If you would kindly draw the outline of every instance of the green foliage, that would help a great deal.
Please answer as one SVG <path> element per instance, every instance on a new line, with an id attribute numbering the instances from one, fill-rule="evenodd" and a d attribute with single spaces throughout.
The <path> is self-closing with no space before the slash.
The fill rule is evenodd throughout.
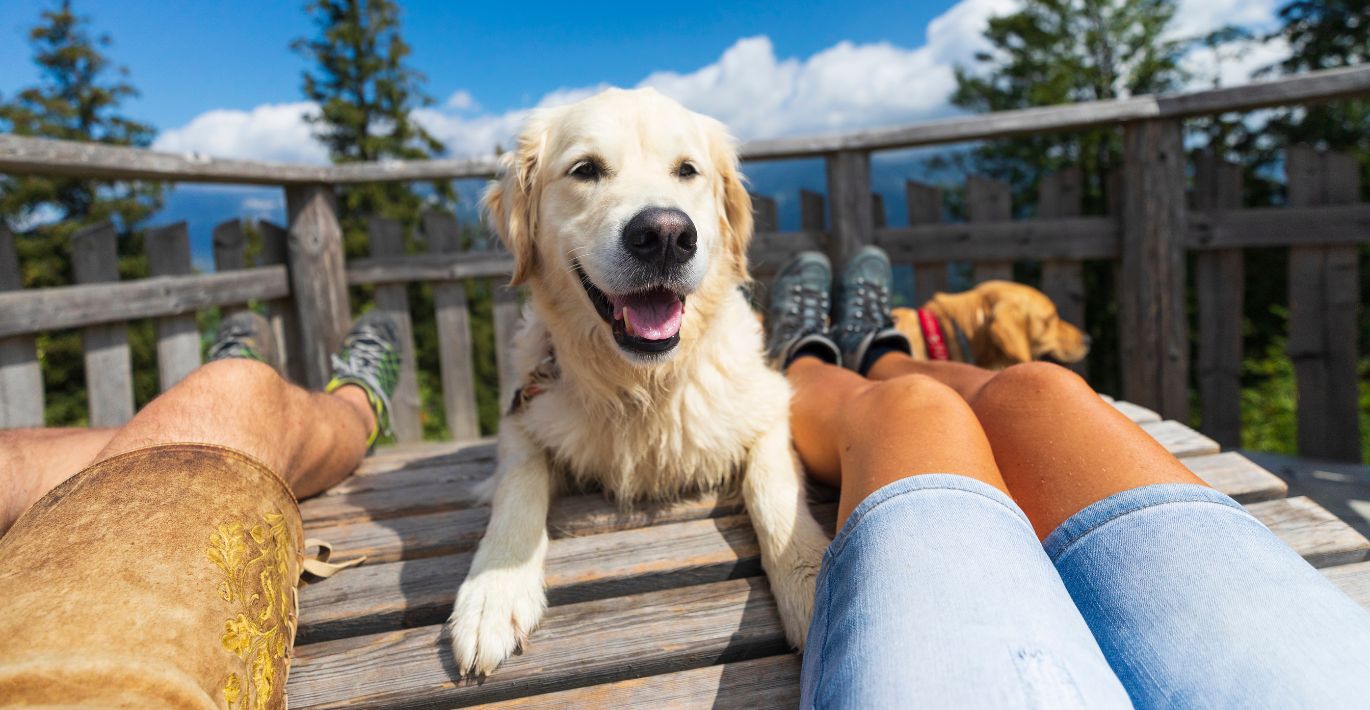
<path id="1" fill-rule="evenodd" d="M 411 118 L 411 110 L 434 103 L 422 89 L 423 75 L 405 65 L 411 51 L 400 35 L 399 10 L 391 0 L 312 0 L 307 7 L 318 33 L 313 39 L 295 39 L 291 48 L 316 63 L 314 68 L 303 73 L 303 95 L 319 105 L 319 113 L 305 117 L 315 128 L 314 136 L 327 147 L 333 163 L 390 160 L 418 160 L 440 156 L 445 146 Z M 366 220 L 373 215 L 399 219 L 412 231 L 425 200 L 406 183 L 377 183 L 349 186 L 338 192 L 347 256 L 366 255 Z M 449 206 L 455 198 L 449 183 L 434 184 L 432 200 L 439 206 Z"/>
<path id="2" fill-rule="evenodd" d="M 132 120 L 119 111 L 124 100 L 137 95 L 123 68 L 113 66 L 103 52 L 112 45 L 108 35 L 92 36 L 87 29 L 89 19 L 76 15 L 65 1 L 57 9 L 42 11 L 39 23 L 29 31 L 29 40 L 40 75 L 39 83 L 0 103 L 0 131 L 22 135 L 136 146 L 149 146 L 156 132 L 150 125 Z M 81 227 L 112 219 L 124 232 L 118 241 L 119 269 L 122 278 L 146 277 L 147 263 L 140 236 L 133 230 L 162 204 L 162 184 L 100 181 L 73 177 L 0 177 L 0 217 L 15 233 L 23 283 L 29 289 L 72 284 L 69 237 Z M 47 422 L 52 425 L 80 425 L 87 422 L 82 349 L 79 334 L 65 331 L 41 334 L 36 340 L 44 373 Z M 140 405 L 150 400 L 157 391 L 154 336 L 149 322 L 129 323 L 136 401 Z"/>

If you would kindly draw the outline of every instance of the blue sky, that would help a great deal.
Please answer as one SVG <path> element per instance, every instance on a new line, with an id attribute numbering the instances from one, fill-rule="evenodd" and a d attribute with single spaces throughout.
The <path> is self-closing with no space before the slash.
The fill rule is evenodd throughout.
<path id="1" fill-rule="evenodd" d="M 989 18 L 1016 10 L 1020 0 L 943 0 L 916 2 L 818 0 L 804 3 L 746 0 L 715 3 L 525 2 L 519 4 L 402 0 L 402 31 L 414 50 L 408 64 L 427 75 L 427 90 L 438 103 L 413 115 L 456 156 L 490 155 L 497 145 L 508 145 L 529 108 L 572 101 L 608 86 L 653 86 L 692 109 L 720 118 L 741 139 L 846 131 L 935 119 L 957 112 L 946 100 L 954 87 L 953 67 L 973 63 Z M 293 163 L 324 163 L 327 159 L 302 117 L 314 107 L 303 100 L 299 81 L 307 61 L 288 49 L 292 40 L 315 32 L 301 0 L 240 0 L 236 2 L 125 0 L 74 0 L 75 9 L 115 41 L 108 54 L 128 71 L 143 95 L 126 103 L 126 114 L 153 124 L 161 132 L 153 148 L 172 152 Z M 283 219 L 279 189 L 188 185 L 172 191 L 154 223 L 189 220 L 197 263 L 204 267 L 212 224 L 233 217 Z M 37 79 L 25 35 L 49 1 L 0 0 L 0 96 L 7 96 Z M 1199 35 L 1228 23 L 1259 29 L 1271 27 L 1280 0 L 1176 0 L 1180 6 L 1170 32 L 1178 37 Z M 777 199 L 783 229 L 798 228 L 798 188 L 823 190 L 821 161 L 746 165 L 755 191 Z M 1257 45 L 1219 61 L 1197 50 L 1186 58 L 1200 85 L 1245 83 L 1252 67 L 1270 64 L 1288 50 L 1273 44 Z M 916 175 L 923 155 L 877 155 L 873 169 L 873 189 L 884 193 L 890 223 L 903 221 L 902 180 Z M 479 184 L 458 185 L 469 218 Z"/>

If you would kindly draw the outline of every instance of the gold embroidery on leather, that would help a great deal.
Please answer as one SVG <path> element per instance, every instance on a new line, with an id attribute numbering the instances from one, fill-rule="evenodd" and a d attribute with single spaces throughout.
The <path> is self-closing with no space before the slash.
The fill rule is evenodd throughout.
<path id="1" fill-rule="evenodd" d="M 270 513 L 263 515 L 262 521 L 249 527 L 240 522 L 221 524 L 210 538 L 206 556 L 224 576 L 218 590 L 222 599 L 236 607 L 236 615 L 226 620 L 221 641 L 224 648 L 244 662 L 244 675 L 251 680 L 245 685 L 238 673 L 231 673 L 224 683 L 223 692 L 228 707 L 264 710 L 271 700 L 279 675 L 283 681 L 287 666 L 286 649 L 293 636 L 295 623 L 294 586 L 289 579 L 289 559 L 294 550 L 284 515 Z"/>

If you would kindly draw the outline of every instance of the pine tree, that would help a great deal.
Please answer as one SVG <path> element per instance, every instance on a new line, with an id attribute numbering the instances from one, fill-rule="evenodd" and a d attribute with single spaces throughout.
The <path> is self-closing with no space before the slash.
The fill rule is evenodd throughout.
<path id="1" fill-rule="evenodd" d="M 39 23 L 27 34 L 40 75 L 38 84 L 0 103 L 0 131 L 21 135 L 144 147 L 150 144 L 156 132 L 150 125 L 133 120 L 120 112 L 124 101 L 138 95 L 127 79 L 127 70 L 113 65 L 104 53 L 113 43 L 107 35 L 91 36 L 88 19 L 74 14 L 69 0 L 41 13 Z M 162 187 L 159 183 L 98 181 L 76 177 L 4 177 L 0 179 L 0 216 L 14 232 L 25 286 L 33 289 L 71 284 L 69 236 L 83 226 L 112 218 L 121 229 L 119 271 L 124 280 L 147 276 L 147 262 L 136 227 L 162 205 Z M 47 389 L 46 419 L 50 425 L 80 425 L 86 420 L 80 336 L 69 333 L 44 333 L 38 338 Z M 149 323 L 132 325 L 129 339 L 134 361 L 136 401 L 141 405 L 156 395 L 153 337 Z"/>
<path id="2" fill-rule="evenodd" d="M 57 9 L 42 12 L 40 24 L 31 29 L 29 38 L 40 73 L 39 85 L 23 90 L 11 100 L 0 103 L 0 130 L 21 135 L 144 147 L 151 143 L 156 130 L 120 114 L 121 103 L 139 93 L 127 80 L 127 69 L 113 66 L 103 52 L 113 43 L 107 35 L 91 36 L 86 29 L 89 19 L 75 15 L 68 0 Z M 15 228 L 37 219 L 46 222 L 58 219 L 67 231 L 112 217 L 128 232 L 161 206 L 162 185 L 154 183 L 114 183 L 77 178 L 22 177 L 0 180 L 0 214 Z"/>
<path id="3" fill-rule="evenodd" d="M 313 0 L 307 7 L 319 33 L 314 39 L 296 39 L 292 48 L 317 64 L 303 74 L 303 93 L 319 105 L 319 113 L 307 117 L 334 163 L 399 159 L 408 160 L 433 158 L 443 153 L 445 146 L 411 118 L 411 110 L 434 102 L 423 90 L 424 75 L 405 65 L 411 50 L 400 34 L 399 10 L 391 0 Z M 348 256 L 363 256 L 366 246 L 366 219 L 374 214 L 399 219 L 412 229 L 425 200 L 404 183 L 382 183 L 346 187 L 339 195 Z M 438 203 L 454 199 L 450 184 L 434 184 L 433 195 Z"/>
<path id="4" fill-rule="evenodd" d="M 976 112 L 995 111 L 1113 98 L 1172 90 L 1184 79 L 1178 62 L 1186 43 L 1167 37 L 1167 28 L 1175 12 L 1174 0 L 1027 0 L 1019 12 L 990 19 L 985 35 L 994 50 L 976 55 L 976 68 L 956 68 L 957 88 L 951 98 L 953 104 Z M 1116 130 L 1097 130 L 1071 134 L 1051 134 L 998 141 L 977 149 L 974 161 L 978 170 L 1013 184 L 1017 198 L 1031 201 L 1039 177 L 1067 166 L 1080 165 L 1085 179 L 1087 210 L 1097 212 L 1104 208 L 1107 174 L 1120 163 L 1121 139 Z"/>

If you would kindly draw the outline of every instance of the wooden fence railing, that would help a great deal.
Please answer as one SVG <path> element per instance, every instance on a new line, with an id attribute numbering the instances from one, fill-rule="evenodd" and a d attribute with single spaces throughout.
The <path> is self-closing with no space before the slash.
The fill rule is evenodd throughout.
<path id="1" fill-rule="evenodd" d="M 1370 205 L 1360 203 L 1356 165 L 1349 157 L 1296 147 L 1287 154 L 1288 206 L 1241 209 L 1238 168 L 1211 157 L 1196 160 L 1191 199 L 1180 122 L 1189 117 L 1370 95 L 1370 67 L 1352 67 L 1218 90 L 1012 111 L 843 135 L 754 141 L 741 147 L 744 160 L 822 157 L 827 165 L 827 194 L 800 193 L 801 232 L 779 232 L 774 199 L 758 196 L 753 262 L 763 275 L 799 249 L 824 249 L 837 261 L 866 243 L 880 244 L 896 262 L 913 266 L 919 300 L 947 286 L 947 262 L 973 262 L 976 280 L 1011 276 L 1013 261 L 1041 261 L 1043 286 L 1069 321 L 1082 322 L 1085 299 L 1117 298 L 1124 397 L 1171 418 L 1188 418 L 1190 347 L 1186 309 L 1186 254 L 1194 252 L 1199 329 L 1195 357 L 1205 431 L 1225 444 L 1239 443 L 1242 248 L 1290 246 L 1290 351 L 1297 373 L 1300 452 L 1325 458 L 1358 459 L 1356 318 L 1359 305 L 1357 245 L 1370 241 Z M 77 286 L 21 291 L 11 235 L 0 230 L 0 292 L 0 427 L 42 424 L 42 386 L 33 333 L 81 327 L 85 344 L 92 425 L 117 425 L 133 413 L 124 321 L 156 318 L 161 386 L 168 387 L 198 362 L 189 315 L 201 308 L 265 301 L 286 346 L 289 373 L 307 386 L 322 386 L 328 372 L 327 354 L 349 324 L 348 285 L 375 284 L 377 307 L 396 314 L 412 338 L 404 283 L 435 281 L 443 399 L 452 435 L 462 439 L 476 434 L 470 322 L 462 281 L 479 278 L 495 283 L 495 334 L 502 393 L 511 387 L 507 345 L 517 317 L 516 295 L 502 284 L 512 265 L 499 251 L 457 252 L 454 220 L 427 214 L 422 226 L 430 254 L 404 255 L 398 225 L 381 219 L 371 222 L 371 257 L 344 264 L 333 186 L 351 183 L 492 177 L 492 160 L 453 160 L 304 167 L 209 159 L 103 145 L 0 136 L 0 174 L 76 175 L 100 179 L 260 184 L 284 187 L 289 224 L 263 227 L 265 255 L 253 269 L 242 269 L 240 229 L 232 222 L 215 229 L 216 274 L 190 275 L 183 225 L 149 230 L 151 279 L 113 284 L 113 231 L 107 226 L 88 227 L 72 241 Z M 1034 219 L 1013 220 L 1007 185 L 973 175 L 965 184 L 966 223 L 945 223 L 940 189 L 910 181 L 905 188 L 909 225 L 886 225 L 883 198 L 870 190 L 870 159 L 875 151 L 1105 126 L 1120 127 L 1125 151 L 1115 209 L 1107 216 L 1082 216 L 1080 173 L 1068 169 L 1042 180 Z M 397 437 L 418 438 L 417 399 L 410 357 L 395 413 Z M 1091 259 L 1119 262 L 1117 294 L 1086 294 L 1080 264 Z"/>

